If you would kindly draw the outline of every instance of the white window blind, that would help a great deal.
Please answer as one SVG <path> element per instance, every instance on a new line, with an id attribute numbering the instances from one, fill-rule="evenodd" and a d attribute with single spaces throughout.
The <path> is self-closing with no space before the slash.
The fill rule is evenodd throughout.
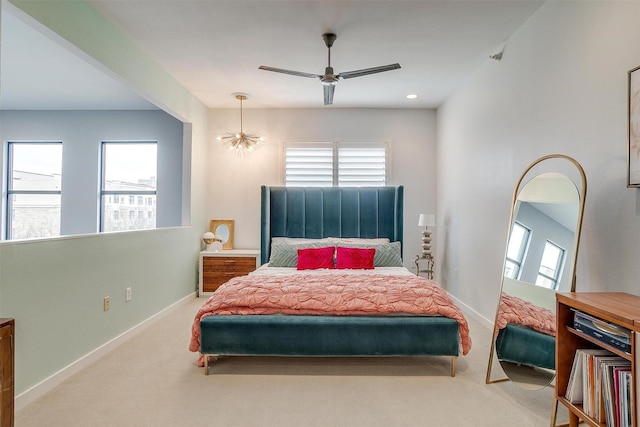
<path id="1" fill-rule="evenodd" d="M 307 146 L 288 146 L 285 150 L 285 186 L 313 186 L 320 187 L 333 185 L 333 144 L 310 144 Z"/>
<path id="2" fill-rule="evenodd" d="M 384 186 L 386 182 L 386 147 L 346 147 L 344 148 L 338 147 L 338 184 L 340 187 L 349 186 Z"/>
<path id="3" fill-rule="evenodd" d="M 386 144 L 349 143 L 301 143 L 297 144 L 288 144 L 285 148 L 285 186 L 314 186 L 318 187 L 335 186 L 385 186 L 387 181 L 387 149 Z"/>

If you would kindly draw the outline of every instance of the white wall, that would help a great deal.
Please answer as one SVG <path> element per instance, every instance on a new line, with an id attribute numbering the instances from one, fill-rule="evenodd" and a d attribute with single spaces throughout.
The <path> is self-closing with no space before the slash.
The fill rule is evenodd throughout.
<path id="1" fill-rule="evenodd" d="M 220 109 L 210 110 L 210 148 L 208 161 L 210 172 L 207 214 L 210 219 L 235 219 L 235 246 L 242 248 L 260 248 L 260 185 L 283 185 L 283 147 L 285 142 L 389 142 L 391 157 L 391 178 L 389 185 L 405 185 L 404 224 L 404 248 L 405 266 L 414 268 L 413 259 L 421 250 L 421 229 L 417 226 L 419 213 L 435 213 L 435 111 L 414 109 L 339 109 L 330 107 L 325 109 L 244 109 L 244 129 L 264 133 L 267 137 L 267 144 L 247 158 L 240 158 L 226 149 L 215 138 L 230 129 L 235 130 L 239 123 L 239 111 L 235 109 Z"/>
<path id="2" fill-rule="evenodd" d="M 113 77 L 129 85 L 134 90 L 182 121 L 187 122 L 182 153 L 183 159 L 182 167 L 186 174 L 178 184 L 185 190 L 182 213 L 190 218 L 182 222 L 194 225 L 132 232 L 98 234 L 21 242 L 0 242 L 0 317 L 16 317 L 16 408 L 24 405 L 42 389 L 53 384 L 83 358 L 175 303 L 194 293 L 197 281 L 197 264 L 201 237 L 207 225 L 203 215 L 207 177 L 206 160 L 208 131 L 206 107 L 142 52 L 87 3 L 80 1 L 64 2 L 10 0 L 2 6 L 11 7 L 45 31 L 55 40 L 68 47 Z M 124 303 L 124 290 L 126 286 L 133 286 L 133 301 Z M 111 308 L 107 313 L 102 310 L 102 297 L 112 296 Z"/>
<path id="3" fill-rule="evenodd" d="M 640 295 L 640 266 L 637 261 L 640 255 L 640 192 L 626 188 L 627 71 L 640 64 L 640 50 L 636 47 L 640 36 L 640 1 L 548 1 L 509 39 L 501 62 L 489 60 L 465 85 L 438 110 L 438 225 L 445 230 L 438 237 L 438 254 L 443 263 L 442 282 L 451 293 L 488 319 L 492 319 L 496 308 L 508 223 L 511 193 L 522 170 L 535 159 L 543 155 L 557 152 L 574 157 L 585 168 L 588 184 L 582 242 L 577 263 L 577 291 L 624 291 Z"/>

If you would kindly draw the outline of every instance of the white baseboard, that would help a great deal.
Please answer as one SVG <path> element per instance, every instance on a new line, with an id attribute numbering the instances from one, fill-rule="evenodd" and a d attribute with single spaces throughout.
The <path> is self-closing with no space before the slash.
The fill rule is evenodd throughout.
<path id="1" fill-rule="evenodd" d="M 15 398 L 15 411 L 18 411 L 26 406 L 81 370 L 89 366 L 124 342 L 143 331 L 179 307 L 196 297 L 196 291 L 175 303 L 114 338 L 96 349 L 50 376 L 22 393 Z"/>
<path id="2" fill-rule="evenodd" d="M 480 314 L 450 294 L 448 295 L 452 298 L 457 306 L 462 310 L 464 314 L 474 318 L 477 321 L 489 330 L 493 330 L 493 322 Z"/>

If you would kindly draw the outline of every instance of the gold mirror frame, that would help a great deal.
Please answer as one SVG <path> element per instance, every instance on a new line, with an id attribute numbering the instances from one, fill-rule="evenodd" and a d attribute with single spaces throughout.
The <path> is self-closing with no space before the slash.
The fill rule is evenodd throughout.
<path id="1" fill-rule="evenodd" d="M 215 219 L 210 221 L 210 231 L 219 238 L 222 244 L 222 248 L 225 250 L 233 249 L 234 239 L 234 220 L 222 219 Z M 224 231 L 227 235 L 221 237 L 219 228 Z"/>
<path id="2" fill-rule="evenodd" d="M 561 161 L 565 160 L 575 167 L 579 176 L 581 188 L 577 188 L 576 179 L 572 179 L 566 176 L 576 187 L 579 199 L 573 250 L 573 258 L 570 265 L 565 265 L 565 268 L 570 268 L 571 280 L 570 291 L 575 292 L 576 276 L 576 268 L 580 241 L 587 187 L 586 176 L 582 167 L 576 160 L 568 156 L 560 154 L 550 154 L 542 157 L 534 161 L 524 170 L 516 184 L 513 192 L 508 232 L 504 257 L 501 273 L 501 285 L 497 308 L 492 331 L 490 351 L 486 375 L 486 384 L 508 381 L 512 379 L 507 376 L 501 378 L 493 379 L 491 376 L 494 358 L 497 359 L 496 348 L 496 339 L 500 306 L 502 296 L 504 281 L 504 273 L 506 265 L 508 245 L 511 235 L 514 222 L 516 218 L 516 207 L 520 193 L 526 184 L 530 182 L 542 173 L 537 173 L 533 175 L 525 183 L 525 179 L 532 170 L 546 161 L 556 159 Z M 551 371 L 548 375 L 548 383 L 537 388 L 543 388 L 551 383 L 555 377 L 555 371 Z"/>

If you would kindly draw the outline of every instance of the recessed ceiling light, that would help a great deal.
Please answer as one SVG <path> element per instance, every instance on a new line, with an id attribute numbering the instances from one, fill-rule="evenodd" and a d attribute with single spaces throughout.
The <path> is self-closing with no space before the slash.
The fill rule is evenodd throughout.
<path id="1" fill-rule="evenodd" d="M 418 98 L 418 95 L 416 94 L 409 94 L 405 97 L 408 99 L 414 99 Z"/>

